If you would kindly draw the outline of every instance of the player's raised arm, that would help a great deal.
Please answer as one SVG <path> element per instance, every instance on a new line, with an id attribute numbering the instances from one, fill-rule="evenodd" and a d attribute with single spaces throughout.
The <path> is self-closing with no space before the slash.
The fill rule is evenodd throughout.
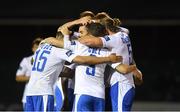
<path id="1" fill-rule="evenodd" d="M 122 57 L 121 56 L 117 56 L 113 54 L 112 54 L 107 57 L 102 57 L 88 56 L 76 56 L 73 60 L 73 62 L 81 64 L 94 65 L 95 64 L 110 63 L 114 63 L 121 62 L 122 61 Z"/>
<path id="2" fill-rule="evenodd" d="M 59 39 L 54 37 L 49 37 L 45 39 L 40 43 L 47 43 L 53 45 L 57 47 L 62 48 L 64 47 L 64 43 L 63 39 Z"/>
<path id="3" fill-rule="evenodd" d="M 71 32 L 69 31 L 67 27 L 63 26 L 65 27 L 60 28 L 62 29 L 56 33 L 56 38 L 54 37 L 49 37 L 43 40 L 41 43 L 47 43 L 60 48 L 64 48 L 64 42 L 69 42 L 69 36 Z"/>
<path id="4" fill-rule="evenodd" d="M 59 27 L 57 31 L 62 31 L 60 30 L 64 27 L 70 28 L 76 25 L 80 25 L 78 24 L 85 25 L 89 23 L 87 22 L 89 22 L 91 18 L 88 16 L 84 17 L 83 17 L 79 19 L 74 20 L 70 22 L 68 22 L 63 25 Z"/>

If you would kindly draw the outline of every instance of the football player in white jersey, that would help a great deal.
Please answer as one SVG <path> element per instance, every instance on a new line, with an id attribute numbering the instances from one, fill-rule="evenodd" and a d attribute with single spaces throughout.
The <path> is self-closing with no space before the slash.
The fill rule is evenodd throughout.
<path id="1" fill-rule="evenodd" d="M 67 95 L 63 93 L 65 92 L 62 91 L 61 79 L 59 76 L 59 79 L 56 84 L 57 84 L 59 85 L 55 86 L 55 109 L 58 111 L 62 110 L 62 109 L 64 102 L 64 95 Z M 73 104 L 74 100 L 74 76 L 71 80 L 71 78 L 68 78 L 68 88 L 66 94 L 67 92 L 68 101 L 65 101 L 65 103 L 66 103 L 64 108 L 67 108 L 67 110 L 72 111 Z M 94 13 L 90 11 L 85 11 L 81 13 L 80 14 L 80 18 L 88 16 L 89 18 L 94 17 Z M 72 39 L 77 39 L 75 38 L 79 36 L 79 33 L 77 32 L 73 32 Z M 67 100 L 66 98 L 65 100 Z M 67 104 L 68 102 L 68 106 Z"/>
<path id="2" fill-rule="evenodd" d="M 94 39 L 90 38 L 85 40 L 86 39 L 80 40 L 83 44 L 84 44 L 95 47 L 106 47 L 112 50 L 112 52 L 114 52 L 118 54 L 123 56 L 123 64 L 129 64 L 127 65 L 133 64 L 133 61 L 131 43 L 129 37 L 126 31 L 122 31 L 123 29 L 116 26 L 115 25 L 114 21 L 109 17 L 108 16 L 102 19 L 103 18 L 101 18 L 100 22 L 105 25 L 109 35 L 104 37 L 105 38 L 98 38 Z M 142 82 L 142 74 L 137 68 L 133 73 L 133 74 L 131 73 L 124 75 L 119 74 L 121 73 L 115 72 L 113 73 L 111 79 L 110 83 L 111 85 L 111 95 L 112 107 L 113 111 L 130 111 L 132 106 L 132 105 L 135 92 L 134 86 L 135 87 L 134 83 L 133 76 L 134 75 L 136 80 L 140 85 Z M 105 15 L 103 14 L 102 14 L 101 17 Z"/>
<path id="3" fill-rule="evenodd" d="M 26 84 L 24 89 L 23 98 L 22 96 L 23 109 L 25 108 L 26 102 L 26 97 L 27 85 L 30 77 L 32 66 L 32 59 L 33 55 L 26 57 L 24 57 L 20 63 L 19 67 L 16 73 L 16 81 L 19 82 L 26 82 Z M 32 52 L 34 53 L 38 47 L 39 43 L 44 39 L 40 38 L 35 38 L 37 39 L 33 40 L 32 45 Z"/>
<path id="4" fill-rule="evenodd" d="M 62 69 L 65 59 L 66 60 L 70 62 L 76 62 L 80 64 L 94 64 L 108 62 L 115 62 L 120 61 L 120 57 L 117 57 L 113 55 L 111 55 L 107 57 L 103 57 L 83 56 L 78 56 L 72 52 L 72 51 L 59 48 L 57 48 L 49 44 L 41 44 L 37 50 L 36 51 L 34 57 L 33 55 L 34 60 L 32 68 L 31 75 L 28 85 L 27 95 L 26 97 L 27 103 L 25 109 L 27 111 L 53 111 L 54 109 L 54 105 L 53 86 L 58 77 L 59 74 Z"/>
<path id="5" fill-rule="evenodd" d="M 76 67 L 75 84 L 75 94 L 76 96 L 74 104 L 74 111 L 103 111 L 104 109 L 104 99 L 105 95 L 104 90 L 104 69 L 106 65 L 107 64 L 102 64 L 98 65 L 86 66 L 80 65 Z M 107 51 L 107 49 L 96 49 L 90 48 L 81 44 L 77 41 L 67 41 L 65 38 L 64 47 L 65 48 L 69 49 L 74 50 L 74 51 L 84 55 L 95 55 L 97 56 L 106 55 L 110 52 Z M 90 34 L 95 33 L 99 35 L 99 33 L 104 35 L 105 27 L 102 31 L 102 25 L 95 23 L 89 25 L 80 27 L 79 33 L 80 31 L 81 35 L 79 36 L 84 36 L 90 33 Z M 133 71 L 135 68 L 135 66 L 131 66 L 128 70 L 124 70 L 123 64 L 121 65 L 119 65 L 119 63 L 114 66 L 114 67 L 120 71 L 124 73 L 124 71 L 129 72 Z M 54 40 L 52 40 L 56 43 L 52 43 L 52 41 L 48 40 L 45 40 L 50 42 L 50 43 L 59 47 L 62 47 L 62 42 L 59 41 L 59 44 L 57 44 L 58 42 Z M 91 31 L 89 30 L 90 28 L 91 30 Z M 126 68 L 128 68 L 127 65 Z M 88 32 L 87 30 L 88 28 Z"/>

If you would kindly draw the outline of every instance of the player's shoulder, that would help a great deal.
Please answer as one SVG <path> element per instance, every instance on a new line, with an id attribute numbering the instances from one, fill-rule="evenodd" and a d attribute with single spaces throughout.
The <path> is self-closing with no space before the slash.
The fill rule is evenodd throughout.
<path id="1" fill-rule="evenodd" d="M 122 42 L 123 43 L 129 43 L 130 41 L 129 35 L 127 33 L 121 32 L 120 36 L 121 35 L 120 37 Z"/>
<path id="2" fill-rule="evenodd" d="M 128 36 L 128 34 L 124 32 L 120 31 L 111 36 L 120 37 L 122 37 L 120 38 L 127 36 Z"/>
<path id="3" fill-rule="evenodd" d="M 111 35 L 108 35 L 104 36 L 105 40 L 108 41 L 106 40 L 111 40 L 114 39 L 112 40 L 117 39 L 115 40 L 122 38 L 120 37 L 124 36 L 124 33 L 120 31 Z"/>
<path id="4" fill-rule="evenodd" d="M 21 61 L 20 65 L 26 65 L 30 63 L 33 57 L 32 56 L 34 55 L 30 55 L 30 56 L 23 57 Z"/>
<path id="5" fill-rule="evenodd" d="M 28 56 L 23 57 L 22 61 L 27 61 L 32 59 L 33 58 L 33 54 Z"/>
<path id="6" fill-rule="evenodd" d="M 31 59 L 32 58 L 34 54 L 31 55 L 24 58 L 28 59 Z"/>

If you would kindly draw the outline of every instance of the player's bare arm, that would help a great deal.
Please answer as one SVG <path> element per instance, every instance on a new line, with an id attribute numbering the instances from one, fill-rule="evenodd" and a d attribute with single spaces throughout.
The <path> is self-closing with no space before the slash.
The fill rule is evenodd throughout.
<path id="1" fill-rule="evenodd" d="M 68 22 L 63 25 L 59 27 L 57 31 L 59 31 L 63 28 L 61 27 L 65 27 L 69 28 L 75 25 L 80 25 L 78 24 L 84 25 L 88 24 L 90 22 L 90 18 L 88 15 L 87 17 L 83 17 L 79 19 L 69 22 Z"/>
<path id="2" fill-rule="evenodd" d="M 121 62 L 122 61 L 122 57 L 121 56 L 117 56 L 113 54 L 112 54 L 107 57 L 102 57 L 88 56 L 76 56 L 73 60 L 73 62 L 81 64 L 94 65 L 95 64 L 110 63 L 114 63 Z"/>
<path id="3" fill-rule="evenodd" d="M 28 76 L 22 75 L 18 75 L 20 76 L 16 76 L 16 81 L 19 82 L 28 82 L 30 77 Z"/>
<path id="4" fill-rule="evenodd" d="M 136 65 L 129 65 L 123 64 L 119 64 L 115 69 L 119 72 L 123 74 L 127 74 L 134 71 L 136 69 Z"/>
<path id="5" fill-rule="evenodd" d="M 90 47 L 102 47 L 103 45 L 102 40 L 99 38 L 95 37 L 91 35 L 87 35 L 89 36 L 86 36 L 86 38 L 82 38 L 78 39 L 79 42 Z"/>
<path id="6" fill-rule="evenodd" d="M 64 47 L 64 43 L 63 39 L 58 39 L 54 37 L 49 37 L 45 39 L 40 43 L 47 43 L 53 45 L 57 47 L 62 48 Z"/>

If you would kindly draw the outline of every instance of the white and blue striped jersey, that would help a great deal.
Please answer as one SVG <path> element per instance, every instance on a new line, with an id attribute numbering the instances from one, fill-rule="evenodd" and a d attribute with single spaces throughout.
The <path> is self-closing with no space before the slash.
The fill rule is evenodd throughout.
<path id="1" fill-rule="evenodd" d="M 32 67 L 31 62 L 33 55 L 32 55 L 28 57 L 24 57 L 20 63 L 19 67 L 16 73 L 16 76 L 19 76 L 24 75 L 28 77 L 30 77 Z M 26 97 L 27 87 L 28 81 L 25 86 L 23 95 L 22 100 L 23 103 L 26 103 Z"/>
<path id="2" fill-rule="evenodd" d="M 27 94 L 28 96 L 39 95 L 53 95 L 53 86 L 57 79 L 63 67 L 65 60 L 69 62 L 71 62 L 76 56 L 72 51 L 54 47 L 49 44 L 43 44 L 39 46 L 39 47 L 36 51 L 34 57 L 33 56 L 34 61 L 32 69 L 31 75 L 28 86 L 28 90 Z"/>
<path id="3" fill-rule="evenodd" d="M 78 65 L 76 66 L 75 75 L 75 87 L 74 94 L 83 94 L 92 96 L 105 99 L 105 93 L 104 88 L 105 90 L 104 79 L 104 70 L 106 66 L 106 64 L 98 64 L 96 65 Z M 84 45 L 77 41 L 65 41 L 64 43 L 64 47 L 65 49 L 69 49 L 73 51 L 79 55 L 86 56 L 93 56 L 102 57 L 109 56 L 110 54 L 110 52 L 106 49 L 102 49 L 90 48 Z"/>
<path id="4" fill-rule="evenodd" d="M 127 33 L 122 32 L 118 32 L 118 33 L 111 35 L 106 36 L 102 38 L 101 39 L 103 43 L 103 47 L 106 47 L 111 49 L 111 52 L 118 54 L 116 55 L 121 55 L 123 58 L 123 62 L 121 63 L 129 65 L 132 64 L 133 59 L 132 56 L 132 49 L 130 39 Z M 115 71 L 114 72 L 111 78 L 110 84 L 112 85 L 119 81 L 125 83 L 130 84 L 134 86 L 133 75 L 134 74 L 130 73 L 125 75 L 119 73 Z"/>

